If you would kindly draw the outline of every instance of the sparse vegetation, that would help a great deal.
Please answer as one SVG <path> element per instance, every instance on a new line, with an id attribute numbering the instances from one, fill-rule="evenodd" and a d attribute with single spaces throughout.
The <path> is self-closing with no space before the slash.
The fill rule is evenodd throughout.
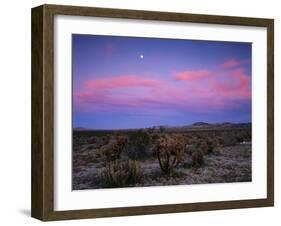
<path id="1" fill-rule="evenodd" d="M 237 141 L 237 140 L 234 134 L 232 133 L 224 133 L 223 136 L 223 142 L 224 146 L 232 146 L 236 145 Z"/>
<path id="2" fill-rule="evenodd" d="M 147 129 L 124 131 L 78 131 L 73 133 L 73 189 L 105 188 L 164 185 L 181 184 L 216 183 L 221 183 L 243 181 L 251 181 L 251 159 L 252 155 L 251 144 L 251 129 L 245 128 L 232 129 L 192 130 L 193 131 L 185 130 L 174 131 L 168 128 L 161 129 L 161 127 Z"/>
<path id="3" fill-rule="evenodd" d="M 129 139 L 128 156 L 133 159 L 141 159 L 149 157 L 151 154 L 149 151 L 149 147 L 151 144 L 151 137 L 148 132 L 147 132 L 143 130 L 139 130 L 135 132 L 133 132 L 129 135 Z"/>
<path id="4" fill-rule="evenodd" d="M 192 153 L 192 166 L 197 168 L 202 166 L 204 162 L 204 158 L 203 153 L 199 148 L 198 150 Z"/>
<path id="5" fill-rule="evenodd" d="M 106 166 L 102 171 L 100 176 L 102 184 L 107 188 L 133 186 L 141 181 L 143 177 L 143 173 L 141 168 L 137 162 L 138 161 L 127 159 L 120 159 L 109 162 Z"/>

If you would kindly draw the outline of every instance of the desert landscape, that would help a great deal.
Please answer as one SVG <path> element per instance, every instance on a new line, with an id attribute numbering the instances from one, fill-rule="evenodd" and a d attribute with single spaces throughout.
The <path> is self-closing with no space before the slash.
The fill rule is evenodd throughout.
<path id="1" fill-rule="evenodd" d="M 72 185 L 72 190 L 110 188 L 131 187 L 156 186 L 198 184 L 240 182 L 247 182 L 251 181 L 251 159 L 252 154 L 251 145 L 251 123 L 225 123 L 211 124 L 202 122 L 198 122 L 191 125 L 179 127 L 157 126 L 149 128 L 120 130 L 89 130 L 82 128 L 73 129 Z"/>
<path id="2" fill-rule="evenodd" d="M 120 36 L 104 35 L 72 34 L 72 174 L 72 190 L 179 185 L 206 184 L 240 182 L 251 182 L 252 176 L 252 43 L 222 41 Z"/>

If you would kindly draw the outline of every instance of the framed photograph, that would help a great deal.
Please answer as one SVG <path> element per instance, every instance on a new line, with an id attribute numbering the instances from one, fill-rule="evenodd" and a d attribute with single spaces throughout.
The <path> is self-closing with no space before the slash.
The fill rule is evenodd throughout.
<path id="1" fill-rule="evenodd" d="M 274 206 L 274 20 L 268 19 L 175 13 L 51 5 L 43 5 L 32 9 L 32 216 L 43 221 L 181 212 Z"/>

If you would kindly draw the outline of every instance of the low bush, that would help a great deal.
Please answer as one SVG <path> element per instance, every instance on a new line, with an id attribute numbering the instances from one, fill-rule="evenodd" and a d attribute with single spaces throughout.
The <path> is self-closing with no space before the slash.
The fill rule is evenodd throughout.
<path id="1" fill-rule="evenodd" d="M 204 158 L 203 151 L 199 149 L 198 150 L 193 152 L 192 155 L 192 166 L 198 168 L 196 167 L 201 167 L 204 163 Z"/>
<path id="2" fill-rule="evenodd" d="M 102 171 L 100 176 L 103 186 L 109 188 L 120 187 L 133 186 L 136 184 L 141 182 L 143 178 L 143 171 L 141 167 L 139 165 L 137 161 L 128 159 L 120 159 L 109 162 L 106 166 Z"/>
<path id="3" fill-rule="evenodd" d="M 224 133 L 222 137 L 223 138 L 223 142 L 224 146 L 233 146 L 237 144 L 237 140 L 235 135 L 233 133 L 227 132 L 228 133 Z"/>
<path id="4" fill-rule="evenodd" d="M 210 139 L 207 139 L 206 143 L 207 147 L 207 154 L 213 153 L 214 150 L 217 145 L 215 140 L 213 139 L 214 140 Z"/>
<path id="5" fill-rule="evenodd" d="M 185 153 L 188 155 L 192 155 L 192 153 L 196 151 L 196 145 L 193 144 L 189 145 L 191 144 L 187 144 L 185 148 Z"/>
<path id="6" fill-rule="evenodd" d="M 186 152 L 189 156 L 190 154 L 192 159 L 191 166 L 194 167 L 201 167 L 204 163 L 204 152 L 200 146 L 201 145 L 189 145 L 187 146 L 186 147 Z M 184 167 L 186 168 L 190 166 L 189 163 L 186 163 Z"/>
<path id="7" fill-rule="evenodd" d="M 151 157 L 152 153 L 150 153 L 151 138 L 149 134 L 145 131 L 143 130 L 139 130 L 135 132 L 132 132 L 129 136 L 128 154 L 129 158 L 137 160 L 142 159 L 149 157 Z"/>

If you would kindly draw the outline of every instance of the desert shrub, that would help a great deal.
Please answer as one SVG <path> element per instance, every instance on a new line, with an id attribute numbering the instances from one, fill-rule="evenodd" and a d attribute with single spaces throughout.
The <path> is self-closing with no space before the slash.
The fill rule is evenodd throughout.
<path id="1" fill-rule="evenodd" d="M 192 161 L 191 166 L 196 167 L 201 167 L 204 163 L 204 153 L 200 146 L 201 145 L 187 145 L 186 148 L 185 152 L 189 155 L 191 155 Z M 185 163 L 184 166 L 186 168 L 190 166 L 190 163 Z"/>
<path id="2" fill-rule="evenodd" d="M 223 142 L 224 146 L 233 146 L 237 144 L 237 140 L 235 135 L 234 134 L 230 132 L 227 132 L 223 134 Z"/>
<path id="3" fill-rule="evenodd" d="M 120 159 L 109 162 L 106 166 L 101 172 L 100 178 L 102 183 L 104 187 L 110 188 L 119 187 L 133 186 L 136 184 L 141 182 L 143 178 L 143 171 L 141 167 L 139 165 L 137 161 L 128 159 Z"/>
<path id="4" fill-rule="evenodd" d="M 213 139 L 215 138 L 211 138 L 203 137 L 199 139 L 197 139 L 197 141 L 193 144 L 195 145 L 197 149 L 199 149 L 205 154 L 209 154 L 213 152 L 216 146 L 216 142 Z"/>
<path id="5" fill-rule="evenodd" d="M 151 144 L 151 139 L 150 134 L 143 130 L 139 130 L 135 132 L 132 132 L 129 137 L 129 146 L 127 152 L 128 150 L 128 156 L 132 159 L 143 159 L 151 156 L 152 153 L 149 152 L 150 148 L 149 148 Z"/>
<path id="6" fill-rule="evenodd" d="M 245 141 L 251 141 L 252 137 L 252 135 L 251 130 L 246 130 L 245 133 L 244 137 Z"/>
<path id="7" fill-rule="evenodd" d="M 236 137 L 236 141 L 239 143 L 242 143 L 244 140 L 242 136 L 241 135 L 237 135 Z"/>
<path id="8" fill-rule="evenodd" d="M 251 147 L 248 147 L 246 148 L 240 152 L 240 156 L 241 156 L 245 158 L 250 158 L 252 155 Z"/>
<path id="9" fill-rule="evenodd" d="M 187 144 L 185 147 L 185 153 L 189 155 L 193 155 L 192 154 L 196 149 L 194 144 Z"/>
<path id="10" fill-rule="evenodd" d="M 251 130 L 244 130 L 239 132 L 239 137 L 242 141 L 239 142 L 247 141 L 251 141 Z"/>
<path id="11" fill-rule="evenodd" d="M 87 154 L 76 155 L 75 157 L 77 158 L 74 160 L 81 162 L 78 164 L 83 165 L 89 165 L 96 162 L 96 159 L 94 154 L 90 153 L 86 153 Z"/>
<path id="12" fill-rule="evenodd" d="M 89 143 L 91 143 L 93 148 L 99 148 L 104 145 L 108 143 L 110 138 L 108 135 L 104 135 L 106 136 L 94 136 L 89 139 Z"/>
<path id="13" fill-rule="evenodd" d="M 204 163 L 204 158 L 203 151 L 199 149 L 198 150 L 193 152 L 192 155 L 192 166 L 195 167 L 201 167 Z"/>
<path id="14" fill-rule="evenodd" d="M 193 136 L 189 138 L 186 142 L 190 145 L 194 145 L 198 143 L 198 138 L 195 136 Z"/>
<path id="15" fill-rule="evenodd" d="M 224 149 L 223 148 L 219 146 L 220 147 L 218 147 L 214 150 L 214 154 L 218 156 L 222 155 L 224 153 Z"/>
<path id="16" fill-rule="evenodd" d="M 199 144 L 198 142 L 196 146 L 198 151 L 199 148 L 205 155 L 207 153 L 209 148 L 208 149 L 208 145 L 206 141 L 207 140 L 200 140 Z"/>
<path id="17" fill-rule="evenodd" d="M 164 126 L 160 126 L 159 129 L 160 133 L 164 133 L 165 131 L 165 127 Z"/>
<path id="18" fill-rule="evenodd" d="M 213 153 L 214 150 L 217 145 L 216 146 L 216 141 L 215 140 L 207 139 L 206 144 L 207 146 L 206 150 L 207 154 Z"/>
<path id="19" fill-rule="evenodd" d="M 160 137 L 160 135 L 158 134 L 153 134 L 151 137 L 152 142 L 153 142 L 157 141 Z"/>
<path id="20" fill-rule="evenodd" d="M 106 161 L 112 161 L 120 158 L 122 153 L 126 148 L 128 141 L 128 140 L 126 136 L 116 135 L 109 141 L 109 143 L 101 147 L 100 150 L 102 152 L 106 159 Z"/>
<path id="21" fill-rule="evenodd" d="M 225 132 L 223 135 L 224 146 L 233 146 L 244 141 L 251 141 L 252 137 L 251 132 L 251 130 L 241 130 L 239 131 L 229 132 Z"/>
<path id="22" fill-rule="evenodd" d="M 86 148 L 86 150 L 91 150 L 97 147 L 94 145 L 87 145 Z"/>
<path id="23" fill-rule="evenodd" d="M 149 178 L 153 181 L 162 181 L 164 179 L 165 181 L 165 177 L 163 175 L 162 170 L 154 170 L 156 171 L 152 171 L 149 175 Z"/>
<path id="24" fill-rule="evenodd" d="M 218 146 L 222 146 L 224 142 L 223 138 L 221 137 L 223 136 L 216 136 L 214 139 L 217 147 Z"/>
<path id="25" fill-rule="evenodd" d="M 150 127 L 152 128 L 148 128 L 147 131 L 149 133 L 154 133 L 156 131 L 156 127 Z"/>
<path id="26" fill-rule="evenodd" d="M 166 176 L 170 177 L 172 174 L 174 170 L 183 159 L 184 151 L 184 144 L 180 138 L 178 137 L 169 138 L 165 136 L 162 137 L 158 139 L 156 149 L 155 149 L 160 167 Z"/>

